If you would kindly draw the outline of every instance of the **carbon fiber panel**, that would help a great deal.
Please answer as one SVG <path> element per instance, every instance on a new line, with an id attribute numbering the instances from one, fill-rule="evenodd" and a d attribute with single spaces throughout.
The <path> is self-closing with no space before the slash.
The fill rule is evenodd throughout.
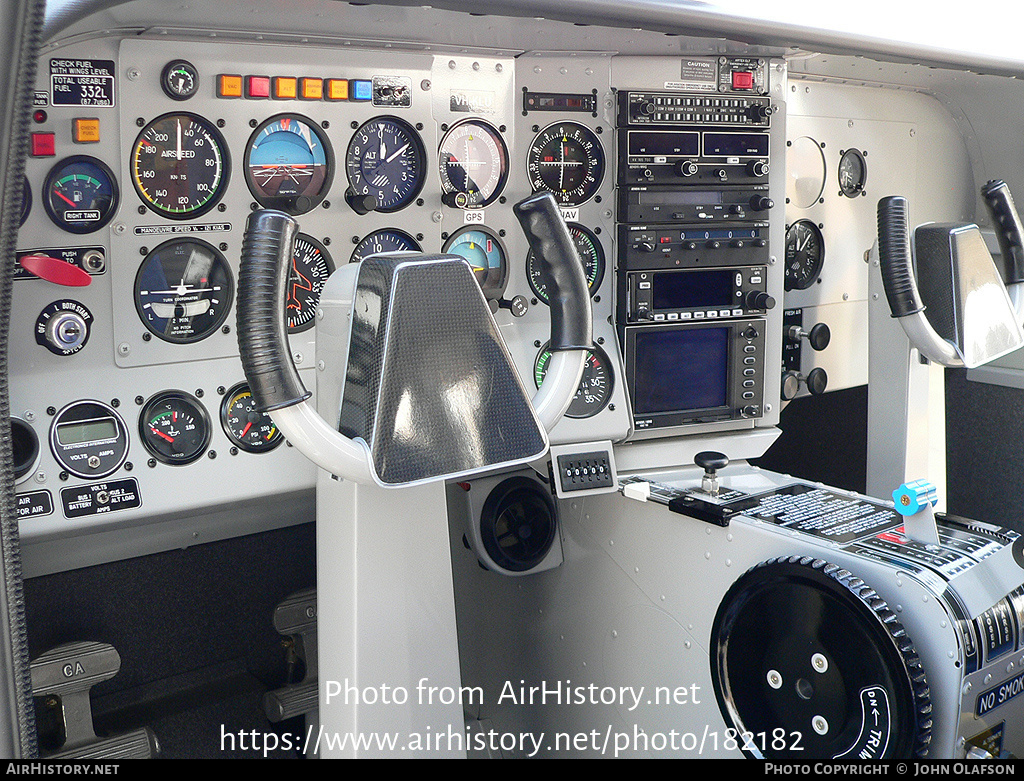
<path id="1" fill-rule="evenodd" d="M 391 256 L 370 257 L 362 262 L 353 303 L 351 342 L 340 416 L 340 431 L 347 436 L 364 438 L 370 446 L 374 468 L 382 484 L 398 484 L 468 474 L 497 464 L 518 463 L 544 454 L 548 442 L 469 265 L 461 257 L 441 255 Z"/>

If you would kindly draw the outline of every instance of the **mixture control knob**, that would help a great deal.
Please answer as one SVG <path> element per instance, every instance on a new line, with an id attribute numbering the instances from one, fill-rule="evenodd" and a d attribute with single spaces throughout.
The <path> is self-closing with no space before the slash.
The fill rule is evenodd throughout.
<path id="1" fill-rule="evenodd" d="M 719 482 L 716 470 L 724 469 L 729 463 L 729 459 L 725 454 L 715 451 L 702 451 L 695 454 L 694 462 L 705 470 L 701 484 L 702 491 L 716 497 L 719 492 Z"/>
<path id="2" fill-rule="evenodd" d="M 831 335 L 829 327 L 824 323 L 818 323 L 808 332 L 803 330 L 800 326 L 791 326 L 788 330 L 788 336 L 792 341 L 797 342 L 802 338 L 806 338 L 813 350 L 818 351 L 824 350 L 829 344 Z"/>
<path id="3" fill-rule="evenodd" d="M 345 193 L 345 200 L 356 213 L 362 215 L 376 210 L 379 206 L 378 198 L 371 194 L 358 194 L 350 187 Z"/>
<path id="4" fill-rule="evenodd" d="M 797 395 L 801 383 L 806 383 L 808 392 L 812 395 L 821 395 L 827 388 L 827 374 L 823 368 L 817 367 L 809 372 L 806 376 L 796 371 L 788 371 L 783 374 L 781 395 L 784 400 L 791 400 Z"/>
<path id="5" fill-rule="evenodd" d="M 768 161 L 760 160 L 756 160 L 748 163 L 747 166 L 747 172 L 749 176 L 760 177 L 767 175 L 769 173 L 770 167 Z"/>
<path id="6" fill-rule="evenodd" d="M 773 309 L 776 303 L 774 297 L 764 291 L 751 291 L 746 296 L 745 301 L 748 309 L 753 310 L 769 310 Z"/>
<path id="7" fill-rule="evenodd" d="M 676 164 L 675 169 L 675 173 L 679 176 L 687 177 L 695 175 L 698 171 L 698 167 L 696 163 L 691 160 L 683 160 Z"/>
<path id="8" fill-rule="evenodd" d="M 753 195 L 749 201 L 751 209 L 755 211 L 762 211 L 771 209 L 774 205 L 774 201 L 769 197 L 762 195 Z"/>

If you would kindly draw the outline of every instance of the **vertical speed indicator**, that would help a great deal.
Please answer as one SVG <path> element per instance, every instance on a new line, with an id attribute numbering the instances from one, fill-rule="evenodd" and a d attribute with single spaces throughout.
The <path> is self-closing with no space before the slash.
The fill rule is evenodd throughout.
<path id="1" fill-rule="evenodd" d="M 605 161 L 603 149 L 595 132 L 586 126 L 573 122 L 563 122 L 550 125 L 539 132 L 532 142 L 528 152 L 527 166 L 531 185 L 535 192 L 551 191 L 561 206 L 577 206 L 593 198 L 600 186 L 604 175 Z"/>
<path id="2" fill-rule="evenodd" d="M 146 125 L 132 147 L 131 166 L 132 179 L 138 194 L 146 206 L 157 214 L 171 219 L 182 220 L 194 218 L 206 212 L 216 204 L 228 180 L 229 160 L 222 136 L 212 123 L 201 117 L 188 113 L 174 113 L 161 116 Z"/>

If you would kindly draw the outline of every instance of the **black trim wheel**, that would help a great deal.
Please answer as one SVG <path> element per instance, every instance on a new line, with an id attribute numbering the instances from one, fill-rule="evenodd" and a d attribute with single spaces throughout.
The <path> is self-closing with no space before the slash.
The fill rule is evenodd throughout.
<path id="1" fill-rule="evenodd" d="M 716 696 L 726 723 L 737 731 L 740 749 L 756 758 L 877 760 L 926 756 L 931 736 L 931 702 L 925 675 L 911 639 L 884 600 L 864 581 L 835 564 L 808 556 L 772 559 L 755 566 L 737 580 L 722 599 L 712 630 L 711 665 Z"/>

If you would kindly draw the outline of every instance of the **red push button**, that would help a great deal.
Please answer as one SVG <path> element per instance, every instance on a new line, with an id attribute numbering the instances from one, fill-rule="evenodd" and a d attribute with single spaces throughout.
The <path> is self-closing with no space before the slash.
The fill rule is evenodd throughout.
<path id="1" fill-rule="evenodd" d="M 31 132 L 31 157 L 50 157 L 55 156 L 55 132 Z"/>
<path id="2" fill-rule="evenodd" d="M 245 81 L 246 97 L 251 99 L 270 98 L 271 79 L 267 76 L 246 76 Z"/>
<path id="3" fill-rule="evenodd" d="M 733 89 L 753 89 L 753 72 L 735 71 L 732 74 L 732 85 Z"/>

